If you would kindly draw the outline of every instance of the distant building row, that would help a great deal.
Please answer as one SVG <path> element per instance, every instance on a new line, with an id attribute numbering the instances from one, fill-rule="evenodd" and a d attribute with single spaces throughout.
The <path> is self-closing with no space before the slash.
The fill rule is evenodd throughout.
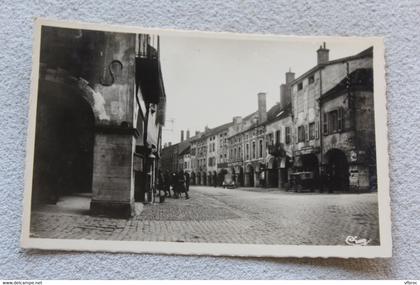
<path id="1" fill-rule="evenodd" d="M 180 144 L 168 145 L 162 149 L 161 166 L 162 170 L 175 171 L 183 170 L 190 173 L 191 184 L 206 185 L 220 185 L 228 173 L 238 186 L 251 187 L 277 187 L 284 189 L 293 186 L 309 177 L 313 188 L 325 188 L 342 191 L 352 190 L 363 191 L 376 189 L 376 169 L 373 88 L 373 48 L 369 48 L 356 55 L 329 61 L 329 51 L 324 44 L 317 50 L 318 64 L 297 78 L 292 71 L 286 73 L 285 83 L 280 87 L 280 102 L 266 111 L 266 93 L 258 93 L 258 110 L 244 117 L 234 116 L 232 122 L 197 133 L 192 137 L 183 138 L 183 131 Z"/>

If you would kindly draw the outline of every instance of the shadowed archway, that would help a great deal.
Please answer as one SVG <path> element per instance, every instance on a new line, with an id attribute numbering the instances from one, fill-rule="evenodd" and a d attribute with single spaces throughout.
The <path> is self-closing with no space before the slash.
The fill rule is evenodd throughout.
<path id="1" fill-rule="evenodd" d="M 93 155 L 95 117 L 90 104 L 86 101 L 84 91 L 76 85 L 67 85 L 57 80 L 40 80 L 38 96 L 38 105 L 36 123 L 36 131 L 34 155 L 33 203 L 56 203 L 60 196 L 76 193 L 92 192 Z"/>

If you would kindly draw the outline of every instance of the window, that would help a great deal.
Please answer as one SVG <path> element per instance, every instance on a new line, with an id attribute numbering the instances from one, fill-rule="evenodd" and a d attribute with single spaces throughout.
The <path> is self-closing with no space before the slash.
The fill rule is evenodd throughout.
<path id="1" fill-rule="evenodd" d="M 238 148 L 238 154 L 240 160 L 242 156 L 241 150 L 241 147 Z"/>
<path id="2" fill-rule="evenodd" d="M 343 129 L 343 110 L 344 109 L 340 108 L 339 109 L 331 111 L 327 113 L 324 113 L 324 123 L 323 121 L 324 132 L 323 130 L 324 135 L 333 134 L 331 133 L 341 132 Z"/>
<path id="3" fill-rule="evenodd" d="M 256 144 L 254 140 L 252 143 L 252 158 L 255 159 L 256 155 Z"/>
<path id="4" fill-rule="evenodd" d="M 340 108 L 336 111 L 338 111 L 338 131 L 342 132 L 340 131 L 342 131 L 344 127 L 343 122 L 343 110 L 344 109 Z"/>
<path id="5" fill-rule="evenodd" d="M 315 123 L 313 122 L 309 124 L 309 140 L 314 140 L 315 138 Z"/>
<path id="6" fill-rule="evenodd" d="M 303 84 L 301 81 L 299 84 L 298 82 L 297 89 L 298 90 L 302 90 L 303 88 Z"/>
<path id="7" fill-rule="evenodd" d="M 298 129 L 298 142 L 304 142 L 305 140 L 305 130 L 304 126 L 299 126 Z"/>
<path id="8" fill-rule="evenodd" d="M 259 140 L 259 157 L 262 158 L 263 156 L 263 141 L 261 140 Z"/>
<path id="9" fill-rule="evenodd" d="M 323 133 L 324 135 L 328 135 L 328 120 L 327 113 L 324 113 L 323 116 L 323 123 L 322 121 L 323 129 Z"/>
<path id="10" fill-rule="evenodd" d="M 314 82 L 314 75 L 313 75 L 309 77 L 308 80 L 308 84 L 313 84 Z"/>
<path id="11" fill-rule="evenodd" d="M 338 131 L 338 113 L 336 109 L 335 111 L 328 112 L 328 123 L 329 131 L 330 133 L 334 133 Z"/>
<path id="12" fill-rule="evenodd" d="M 275 134 L 276 136 L 276 144 L 279 144 L 280 142 L 280 130 L 277 130 Z"/>
<path id="13" fill-rule="evenodd" d="M 237 150 L 238 149 L 234 148 L 234 158 L 236 161 L 237 157 Z"/>
<path id="14" fill-rule="evenodd" d="M 246 144 L 246 160 L 249 160 L 249 144 Z"/>

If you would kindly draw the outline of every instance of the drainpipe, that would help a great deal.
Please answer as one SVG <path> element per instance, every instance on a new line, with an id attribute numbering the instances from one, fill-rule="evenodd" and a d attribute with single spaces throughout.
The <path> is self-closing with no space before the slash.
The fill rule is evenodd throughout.
<path id="1" fill-rule="evenodd" d="M 148 145 L 147 141 L 148 135 L 147 136 L 148 130 L 149 112 L 150 108 L 150 104 L 146 102 L 146 109 L 144 121 L 144 131 L 143 140 L 144 150 L 143 171 L 145 176 L 144 183 L 145 191 L 149 196 L 150 194 L 150 190 L 151 190 L 149 186 L 148 176 L 149 168 L 150 168 L 148 164 Z M 151 199 L 151 201 L 144 201 L 146 202 L 150 202 L 154 199 Z"/>
<path id="2" fill-rule="evenodd" d="M 323 121 L 322 104 L 322 98 L 321 100 L 322 94 L 322 72 L 323 68 L 321 68 L 319 72 L 320 72 L 320 87 L 319 106 L 319 112 L 320 116 L 319 123 L 319 127 L 318 132 L 319 130 L 320 146 L 320 154 L 321 152 L 320 159 L 320 163 L 321 169 L 322 171 L 320 176 L 322 176 L 322 173 L 325 171 L 323 163 Z M 319 183 L 321 184 L 320 187 L 321 192 L 323 192 L 323 183 Z M 322 182 L 322 179 L 319 180 Z"/>

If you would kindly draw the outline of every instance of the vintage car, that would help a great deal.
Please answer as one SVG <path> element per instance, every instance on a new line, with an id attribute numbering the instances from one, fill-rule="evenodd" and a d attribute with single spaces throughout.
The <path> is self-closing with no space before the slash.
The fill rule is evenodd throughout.
<path id="1" fill-rule="evenodd" d="M 291 190 L 297 192 L 308 191 L 313 192 L 316 186 L 315 184 L 314 173 L 312 172 L 307 171 L 303 171 L 301 172 L 297 172 L 290 174 L 290 186 L 289 190 Z"/>
<path id="2" fill-rule="evenodd" d="M 224 181 L 222 183 L 222 187 L 225 188 L 232 189 L 237 187 L 235 182 L 232 176 L 232 174 L 228 173 L 224 175 Z"/>

